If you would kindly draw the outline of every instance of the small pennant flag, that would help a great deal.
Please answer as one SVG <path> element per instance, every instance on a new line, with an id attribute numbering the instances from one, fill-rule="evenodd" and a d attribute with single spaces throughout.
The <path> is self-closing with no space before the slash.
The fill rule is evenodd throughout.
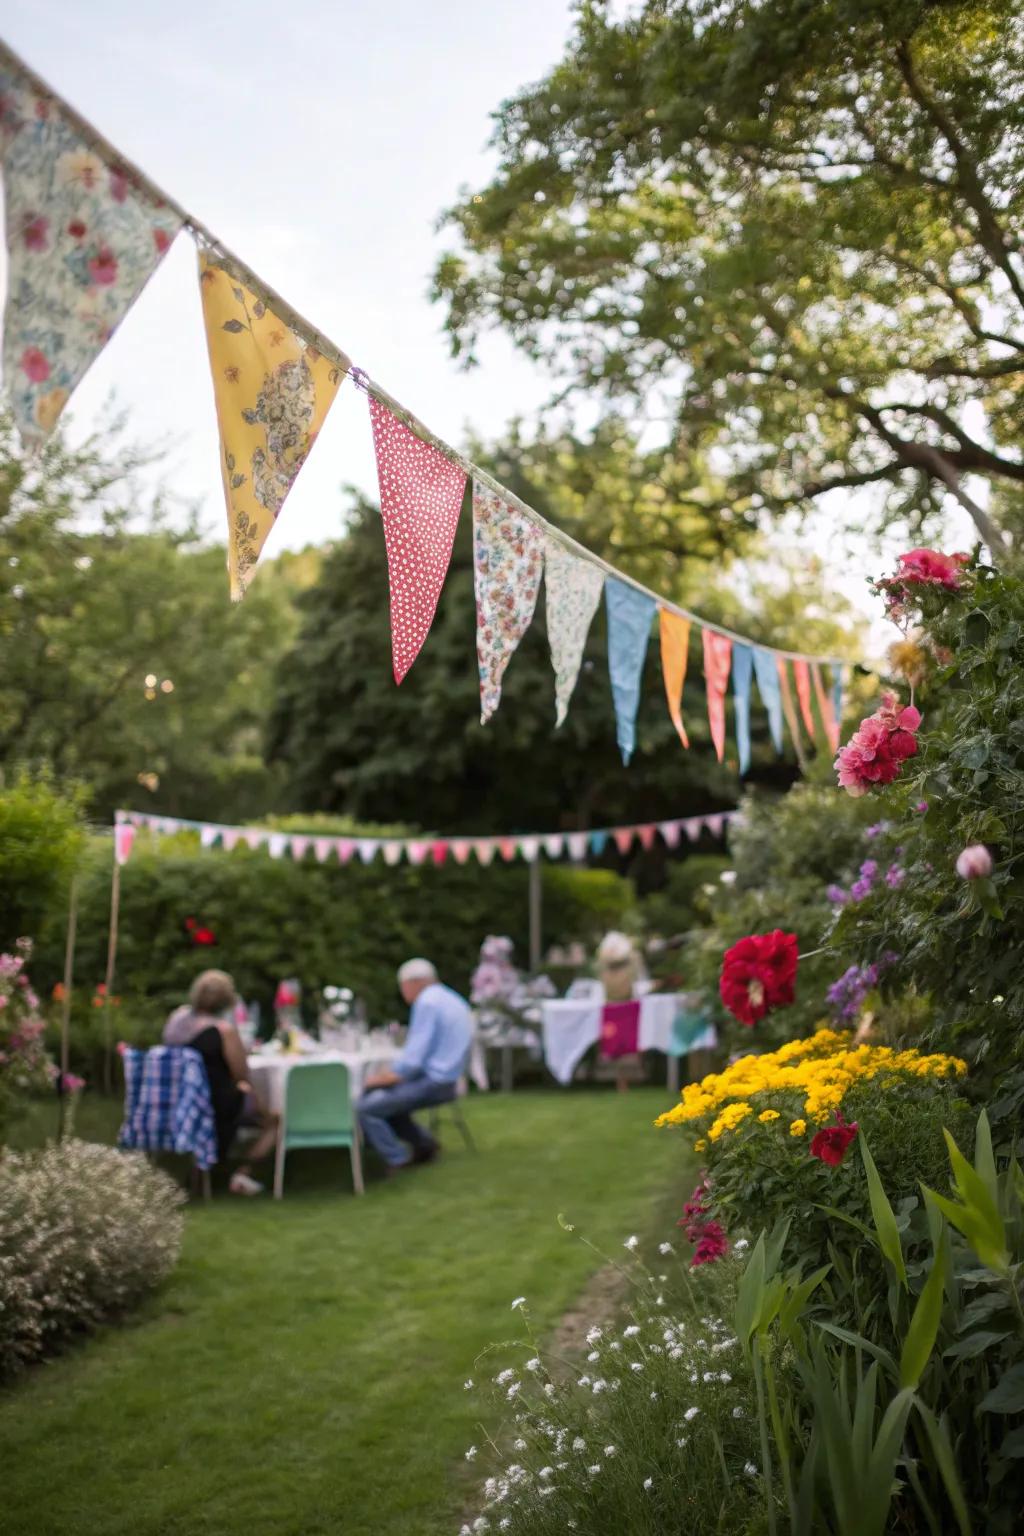
<path id="1" fill-rule="evenodd" d="M 832 666 L 833 679 L 832 684 L 832 696 L 834 717 L 836 722 L 837 740 L 841 735 L 843 703 L 844 678 L 842 665 L 837 663 Z"/>
<path id="2" fill-rule="evenodd" d="M 683 825 L 678 821 L 666 821 L 659 823 L 659 830 L 668 848 L 673 849 L 678 846 Z"/>
<path id="3" fill-rule="evenodd" d="M 801 739 L 798 718 L 790 685 L 787 660 L 783 655 L 777 655 L 776 661 L 780 687 L 781 705 L 784 716 L 799 757 L 801 749 Z"/>
<path id="4" fill-rule="evenodd" d="M 321 863 L 325 863 L 329 858 L 334 845 L 332 839 L 323 837 L 314 839 L 314 852 L 316 860 Z"/>
<path id="5" fill-rule="evenodd" d="M 613 839 L 620 854 L 625 855 L 629 852 L 632 846 L 634 835 L 634 827 L 624 827 L 613 830 Z"/>
<path id="6" fill-rule="evenodd" d="M 485 867 L 491 865 L 498 847 L 493 839 L 475 839 L 473 843 L 473 850 L 480 865 Z"/>
<path id="7" fill-rule="evenodd" d="M 228 517 L 228 562 L 232 600 L 240 600 L 253 576 L 260 553 L 290 490 L 312 448 L 339 387 L 344 371 L 305 343 L 256 296 L 204 251 L 199 251 L 200 285 L 221 446 L 221 466 Z"/>
<path id="8" fill-rule="evenodd" d="M 487 486 L 473 481 L 474 575 L 476 602 L 476 638 L 481 697 L 481 723 L 485 723 L 499 707 L 503 674 L 534 614 L 543 566 L 543 535 L 539 526 Z"/>
<path id="9" fill-rule="evenodd" d="M 50 435 L 71 393 L 111 337 L 163 257 L 181 226 L 180 218 L 135 181 L 127 169 L 98 150 L 73 127 L 56 99 L 38 92 L 10 59 L 0 62 L 0 99 L 2 103 L 3 169 L 8 265 L 2 370 L 19 432 L 26 447 L 36 448 Z"/>
<path id="10" fill-rule="evenodd" d="M 564 722 L 577 679 L 589 631 L 605 581 L 604 572 L 593 563 L 582 559 L 549 536 L 545 545 L 546 625 L 556 684 L 556 728 Z"/>
<path id="11" fill-rule="evenodd" d="M 413 840 L 408 843 L 407 850 L 409 861 L 413 866 L 419 866 L 424 863 L 429 853 L 430 845 L 426 842 L 418 840 Z"/>
<path id="12" fill-rule="evenodd" d="M 703 651 L 708 713 L 712 739 L 719 762 L 724 761 L 725 737 L 725 699 L 729 678 L 732 643 L 728 637 L 705 628 L 702 633 Z"/>
<path id="13" fill-rule="evenodd" d="M 549 834 L 543 838 L 544 851 L 550 859 L 557 859 L 561 857 L 565 844 L 564 834 Z"/>
<path id="14" fill-rule="evenodd" d="M 732 679 L 737 740 L 739 772 L 742 776 L 749 769 L 751 748 L 750 731 L 750 698 L 753 670 L 753 655 L 750 647 L 736 642 L 732 650 Z"/>
<path id="15" fill-rule="evenodd" d="M 656 825 L 652 824 L 646 824 L 641 826 L 637 830 L 637 835 L 642 848 L 649 851 L 653 847 L 657 831 Z"/>
<path id="16" fill-rule="evenodd" d="M 690 620 L 663 607 L 659 612 L 660 643 L 663 674 L 670 717 L 685 749 L 690 745 L 681 714 L 681 701 L 687 667 L 690 631 L 691 625 Z"/>
<path id="17" fill-rule="evenodd" d="M 200 846 L 205 849 L 212 848 L 216 843 L 220 834 L 220 830 L 217 826 L 211 825 L 206 825 L 201 828 L 200 833 Z"/>
<path id="18" fill-rule="evenodd" d="M 839 735 L 831 694 L 826 691 L 820 665 L 815 663 L 811 665 L 811 673 L 815 695 L 828 742 L 833 752 L 838 751 Z"/>
<path id="19" fill-rule="evenodd" d="M 115 827 L 115 858 L 117 865 L 122 866 L 128 862 L 137 834 L 135 826 L 127 824 L 122 824 Z"/>
<path id="20" fill-rule="evenodd" d="M 655 600 L 632 586 L 609 577 L 604 585 L 608 619 L 608 662 L 616 718 L 617 738 L 624 763 L 628 765 L 635 746 L 635 724 L 639 702 L 641 681 L 652 621 L 657 607 Z"/>
<path id="21" fill-rule="evenodd" d="M 382 844 L 382 851 L 385 864 L 390 867 L 395 867 L 400 863 L 404 849 L 403 843 L 399 841 L 389 841 Z"/>
<path id="22" fill-rule="evenodd" d="M 448 569 L 466 483 L 464 470 L 432 443 L 422 439 L 372 395 L 369 400 L 388 562 L 394 678 L 400 684 L 415 660 L 430 629 Z"/>
<path id="23" fill-rule="evenodd" d="M 303 835 L 293 835 L 290 839 L 292 857 L 296 861 L 301 861 L 304 857 L 310 845 L 310 838 Z"/>
<path id="24" fill-rule="evenodd" d="M 531 836 L 520 838 L 519 843 L 519 850 L 524 860 L 531 863 L 536 861 L 540 852 L 540 838 Z"/>
<path id="25" fill-rule="evenodd" d="M 276 859 L 281 858 L 288 849 L 289 839 L 285 834 L 275 833 L 270 835 L 268 842 L 268 850 L 271 858 Z"/>
<path id="26" fill-rule="evenodd" d="M 810 740 L 814 741 L 816 733 L 811 700 L 811 680 L 808 661 L 796 658 L 793 662 L 793 669 L 801 717 Z"/>
<path id="27" fill-rule="evenodd" d="M 586 858 L 589 844 L 589 838 L 587 833 L 578 832 L 568 834 L 566 840 L 570 857 L 575 861 L 581 861 Z"/>
<path id="28" fill-rule="evenodd" d="M 379 841 L 368 839 L 360 839 L 357 843 L 357 850 L 360 861 L 365 865 L 371 863 L 375 857 L 380 846 Z"/>
<path id="29" fill-rule="evenodd" d="M 451 845 L 452 855 L 456 864 L 461 866 L 467 863 L 471 853 L 472 845 L 470 841 L 466 839 L 454 839 Z"/>
<path id="30" fill-rule="evenodd" d="M 779 675 L 774 654 L 760 648 L 754 648 L 753 655 L 754 671 L 760 696 L 768 715 L 770 732 L 776 752 L 781 754 L 783 750 L 783 716 Z"/>

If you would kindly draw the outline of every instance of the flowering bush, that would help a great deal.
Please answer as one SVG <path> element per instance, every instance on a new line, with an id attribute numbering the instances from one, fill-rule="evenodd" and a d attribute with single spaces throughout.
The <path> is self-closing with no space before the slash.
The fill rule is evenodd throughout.
<path id="1" fill-rule="evenodd" d="M 883 695 L 880 707 L 874 714 L 863 721 L 846 746 L 840 749 L 836 761 L 839 785 L 855 798 L 863 796 L 872 787 L 891 783 L 897 777 L 903 762 L 917 753 L 915 734 L 921 723 L 921 713 L 913 706 L 901 707 L 895 693 L 888 692 Z"/>
<path id="2" fill-rule="evenodd" d="M 920 594 L 918 589 L 930 587 L 957 593 L 965 583 L 964 568 L 971 562 L 968 554 L 960 553 L 949 556 L 930 549 L 918 548 L 898 557 L 896 575 L 878 579 L 874 584 L 875 590 L 884 595 L 889 616 L 899 623 L 906 617 L 908 610 Z"/>
<path id="3" fill-rule="evenodd" d="M 71 1139 L 34 1154 L 7 1153 L 0 1161 L 0 1377 L 55 1349 L 72 1336 L 124 1311 L 164 1278 L 177 1262 L 184 1225 L 180 1208 L 185 1198 L 176 1183 L 141 1156 Z"/>
<path id="4" fill-rule="evenodd" d="M 919 1180 L 933 1181 L 944 1162 L 943 1124 L 961 1128 L 968 1110 L 957 1089 L 967 1070 L 962 1060 L 946 1055 L 853 1043 L 851 1035 L 824 1027 L 808 1039 L 792 1041 L 770 1054 L 749 1054 L 684 1089 L 679 1104 L 658 1118 L 659 1126 L 682 1126 L 695 1137 L 694 1147 L 707 1164 L 706 1211 L 729 1231 L 754 1230 L 790 1215 L 793 1219 L 791 1245 L 811 1266 L 828 1261 L 829 1249 L 857 1239 L 855 1229 L 834 1221 L 829 1210 L 836 1207 L 860 1220 L 867 1212 L 862 1175 L 844 1155 L 858 1130 L 867 1135 L 884 1176 L 900 1198 L 916 1194 Z"/>
<path id="5" fill-rule="evenodd" d="M 489 1362 L 486 1386 L 467 1380 L 466 1391 L 486 1394 L 505 1423 L 505 1431 L 466 1451 L 467 1462 L 487 1464 L 481 1513 L 462 1527 L 462 1536 L 506 1532 L 513 1536 L 611 1536 L 611 1532 L 692 1533 L 760 1531 L 764 1497 L 750 1372 L 730 1323 L 739 1264 L 732 1254 L 690 1276 L 669 1242 L 660 1244 L 662 1273 L 652 1273 L 634 1256 L 630 1260 L 631 1301 L 617 1322 L 595 1324 L 586 1335 L 586 1357 L 576 1368 L 548 1354 L 533 1334 L 523 1297 L 515 1306 L 527 1334 L 499 1371 Z M 635 1255 L 636 1238 L 626 1246 Z"/>
<path id="6" fill-rule="evenodd" d="M 750 1027 L 769 1012 L 794 1002 L 798 955 L 797 935 L 776 930 L 770 933 L 745 937 L 728 949 L 723 958 L 719 989 L 723 1003 L 741 1024 Z"/>
<path id="7" fill-rule="evenodd" d="M 23 938 L 17 941 L 14 953 L 0 953 L 0 1140 L 8 1123 L 28 1096 L 48 1089 L 55 1080 L 53 1064 L 44 1046 L 45 1021 L 40 1011 L 39 999 L 32 988 L 26 967 L 32 948 L 30 940 Z"/>

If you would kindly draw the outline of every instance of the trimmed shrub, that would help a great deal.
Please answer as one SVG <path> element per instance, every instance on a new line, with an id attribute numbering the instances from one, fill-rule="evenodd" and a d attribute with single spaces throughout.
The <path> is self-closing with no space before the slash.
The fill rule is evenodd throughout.
<path id="1" fill-rule="evenodd" d="M 141 840 L 122 874 L 120 938 L 114 990 L 121 1004 L 109 1011 L 91 1006 L 91 997 L 104 972 L 109 916 L 111 851 L 107 841 L 92 849 L 81 879 L 72 1048 L 75 1068 L 94 1077 L 94 1054 L 108 1021 L 120 1039 L 153 1040 L 166 1013 L 183 997 L 197 972 L 210 964 L 230 970 L 245 997 L 259 1002 L 265 1018 L 270 1016 L 275 986 L 283 976 L 297 976 L 311 1007 L 317 990 L 328 984 L 347 985 L 365 1000 L 374 1018 L 401 1012 L 394 969 L 410 955 L 427 954 L 451 984 L 465 990 L 486 933 L 508 933 L 524 959 L 528 948 L 528 868 L 524 865 L 387 867 L 379 859 L 369 866 L 271 859 L 265 852 L 201 850 L 191 835 L 150 848 Z M 611 872 L 545 865 L 543 873 L 544 935 L 547 943 L 594 942 L 607 928 L 620 925 L 634 902 L 631 885 Z M 59 979 L 62 962 L 61 938 L 39 945 L 35 967 L 38 983 L 45 992 Z M 186 925 L 190 917 L 214 936 L 216 943 L 199 947 Z"/>
<path id="2" fill-rule="evenodd" d="M 13 948 L 18 938 L 38 935 L 47 917 L 59 926 L 66 917 L 65 905 L 70 877 L 83 848 L 84 832 L 80 804 L 76 796 L 59 793 L 48 779 L 20 776 L 0 791 L 0 950 Z"/>
<path id="3" fill-rule="evenodd" d="M 0 1161 L 0 1376 L 5 1376 L 60 1347 L 69 1339 L 123 1313 L 166 1277 L 177 1261 L 182 1239 L 184 1194 L 174 1182 L 139 1155 L 71 1139 L 32 1154 L 7 1153 Z"/>

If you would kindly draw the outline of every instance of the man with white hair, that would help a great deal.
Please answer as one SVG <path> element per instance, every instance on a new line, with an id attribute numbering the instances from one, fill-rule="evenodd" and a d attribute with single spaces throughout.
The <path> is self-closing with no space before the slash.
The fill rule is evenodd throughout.
<path id="1" fill-rule="evenodd" d="M 464 1070 L 473 1032 L 469 1005 L 458 993 L 441 983 L 433 963 L 417 957 L 406 962 L 397 973 L 400 991 L 411 1012 L 405 1048 L 391 1069 L 367 1077 L 358 1108 L 359 1119 L 366 1141 L 382 1156 L 391 1173 L 434 1159 L 440 1149 L 436 1140 L 412 1118 L 413 1111 L 452 1101 Z"/>

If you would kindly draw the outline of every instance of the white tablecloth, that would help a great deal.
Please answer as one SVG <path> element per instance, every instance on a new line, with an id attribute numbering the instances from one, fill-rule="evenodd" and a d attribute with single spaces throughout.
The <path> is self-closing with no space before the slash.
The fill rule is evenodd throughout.
<path id="1" fill-rule="evenodd" d="M 342 1064 L 348 1068 L 351 1094 L 354 1100 L 360 1095 L 365 1077 L 370 1071 L 389 1066 L 401 1052 L 396 1046 L 380 1046 L 352 1052 L 328 1050 L 305 1053 L 254 1053 L 248 1057 L 248 1072 L 253 1085 L 270 1111 L 280 1113 L 284 1110 L 285 1085 L 289 1072 L 307 1065 Z"/>
<path id="2" fill-rule="evenodd" d="M 603 1000 L 599 998 L 559 999 L 543 1002 L 542 1010 L 544 1056 L 550 1071 L 559 1083 L 568 1084 L 584 1054 L 600 1037 Z M 658 993 L 640 997 L 638 1044 L 639 1051 L 658 1050 L 666 1054 L 671 1054 L 673 1027 L 677 1014 L 686 1002 L 685 995 Z M 690 1043 L 689 1050 L 709 1049 L 717 1045 L 717 1034 L 712 1026 Z"/>

